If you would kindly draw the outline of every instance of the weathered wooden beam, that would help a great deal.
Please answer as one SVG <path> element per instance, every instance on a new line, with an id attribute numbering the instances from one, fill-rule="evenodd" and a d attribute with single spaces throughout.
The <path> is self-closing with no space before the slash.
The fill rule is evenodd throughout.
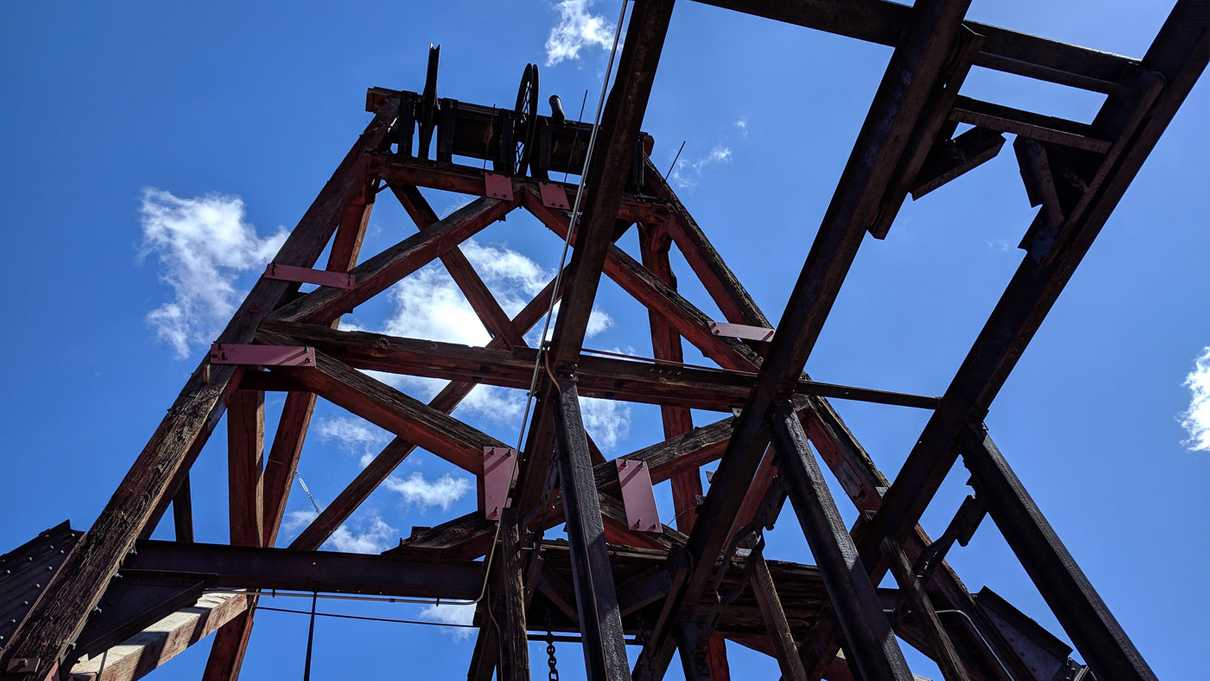
<path id="1" fill-rule="evenodd" d="M 357 368 L 523 389 L 528 389 L 537 352 L 525 346 L 509 351 L 495 346 L 482 347 L 389 336 L 369 332 L 332 330 L 325 326 L 284 322 L 268 322 L 262 327 L 265 333 L 289 337 L 293 343 L 314 346 Z M 582 395 L 607 399 L 659 404 L 673 407 L 725 411 L 742 406 L 750 393 L 756 373 L 680 366 L 583 354 L 576 360 L 578 384 Z M 800 378 L 791 388 L 792 393 L 928 409 L 937 406 L 933 397 L 818 382 Z M 250 378 L 245 386 L 273 385 L 271 378 L 257 375 Z"/>
<path id="2" fill-rule="evenodd" d="M 772 431 L 780 469 L 791 502 L 815 560 L 822 573 L 833 611 L 846 642 L 846 658 L 858 679 L 890 679 L 911 680 L 911 674 L 895 639 L 890 623 L 882 611 L 881 604 L 846 526 L 841 518 L 798 420 L 787 403 L 776 408 L 772 424 Z M 809 671 L 817 677 L 823 670 L 812 666 Z"/>
<path id="3" fill-rule="evenodd" d="M 248 600 L 243 593 L 213 592 L 202 595 L 192 606 L 170 614 L 119 644 L 111 647 L 102 653 L 75 663 L 65 677 L 69 681 L 134 681 L 157 669 L 185 651 L 189 646 L 201 640 L 245 611 Z"/>
<path id="4" fill-rule="evenodd" d="M 428 229 L 404 240 L 365 261 L 350 271 L 354 277 L 355 285 L 348 289 L 321 287 L 292 301 L 273 313 L 272 318 L 290 321 L 328 322 L 347 312 L 453 248 L 482 229 L 502 218 L 514 207 L 512 203 L 484 197 L 467 204 Z"/>
<path id="5" fill-rule="evenodd" d="M 264 393 L 259 391 L 237 390 L 228 401 L 228 483 L 230 537 L 231 545 L 260 547 L 264 539 L 263 528 L 263 459 L 264 437 Z M 211 648 L 203 674 L 203 681 L 232 681 L 238 677 L 251 635 L 257 597 L 250 594 L 247 608 L 220 629 Z"/>
<path id="6" fill-rule="evenodd" d="M 965 26 L 959 32 L 953 53 L 930 97 L 895 172 L 875 219 L 868 229 L 872 236 L 881 239 L 886 237 L 905 199 L 935 148 L 948 142 L 956 125 L 947 120 L 953 104 L 984 42 L 984 37 Z"/>
<path id="7" fill-rule="evenodd" d="M 56 671 L 66 647 L 72 642 L 141 531 L 167 509 L 171 491 L 176 488 L 223 412 L 223 403 L 239 370 L 232 366 L 201 367 L 192 375 L 96 522 L 67 558 L 6 650 L 2 671 L 29 681 L 40 681 Z M 273 259 L 276 264 L 312 266 L 333 233 L 346 196 L 355 189 L 364 152 L 376 148 L 384 137 L 389 121 L 389 105 L 361 135 Z M 256 284 L 219 337 L 221 343 L 248 343 L 260 322 L 292 287 L 287 282 L 263 279 Z"/>
<path id="8" fill-rule="evenodd" d="M 1129 637 L 1091 584 L 985 430 L 980 426 L 970 426 L 962 431 L 960 442 L 963 460 L 972 473 L 972 481 L 978 497 L 1062 626 L 1099 679 L 1153 679 L 1157 678 Z"/>
<path id="9" fill-rule="evenodd" d="M 228 467 L 228 493 L 230 540 L 233 545 L 250 546 L 259 546 L 262 542 L 264 423 L 264 394 L 258 391 L 238 390 L 229 398 L 227 411 Z"/>
<path id="10" fill-rule="evenodd" d="M 753 391 L 742 412 L 700 513 L 701 521 L 690 538 L 688 568 L 681 587 L 658 622 L 636 666 L 644 678 L 659 679 L 670 661 L 673 648 L 669 631 L 660 628 L 680 618 L 680 612 L 696 606 L 704 596 L 713 577 L 713 566 L 725 549 L 725 535 L 769 441 L 767 417 L 779 391 L 801 373 L 866 231 L 872 222 L 909 137 L 950 53 L 969 0 L 922 0 L 913 7 L 910 22 L 889 63 L 862 128 L 788 302 L 772 344 Z M 893 662 L 892 651 L 886 650 L 885 662 Z"/>
<path id="11" fill-rule="evenodd" d="M 1106 93 L 1117 92 L 1138 65 L 1138 60 L 1094 49 L 1072 45 L 970 21 L 965 25 L 987 38 L 973 62 L 978 66 L 1084 89 Z M 838 0 L 698 0 L 703 3 L 892 47 L 898 46 L 913 18 L 910 6 L 883 0 L 861 0 L 857 2 Z"/>
<path id="12" fill-rule="evenodd" d="M 525 560 L 522 553 L 520 522 L 514 509 L 506 509 L 501 516 L 501 538 L 499 562 L 500 571 L 497 583 L 499 608 L 495 623 L 500 629 L 498 633 L 502 653 L 499 659 L 499 681 L 531 681 L 528 655 L 527 626 L 523 573 Z"/>
<path id="13" fill-rule="evenodd" d="M 483 446 L 506 446 L 497 440 L 337 360 L 323 353 L 316 353 L 316 366 L 312 368 L 292 367 L 287 373 L 313 392 L 357 415 L 420 446 L 474 474 L 481 473 Z"/>
<path id="14" fill-rule="evenodd" d="M 429 188 L 471 195 L 483 196 L 485 192 L 483 171 L 476 167 L 453 165 L 434 167 L 431 163 L 408 159 L 380 159 L 379 172 L 391 184 Z M 664 203 L 625 193 L 617 210 L 617 219 L 631 222 L 654 223 L 666 218 L 667 210 Z M 513 175 L 511 179 L 514 196 L 528 193 L 539 194 L 539 183 L 532 179 Z M 576 186 L 563 183 L 552 183 L 564 192 L 568 205 L 572 204 L 576 191 Z"/>
<path id="15" fill-rule="evenodd" d="M 1032 139 L 1099 153 L 1107 151 L 1111 145 L 1111 141 L 1101 136 L 1101 132 L 1091 125 L 1017 109 L 1002 105 L 982 101 L 963 96 L 958 96 L 950 113 L 950 120 L 996 131 L 1012 133 Z"/>
<path id="16" fill-rule="evenodd" d="M 188 575 L 202 581 L 206 588 L 264 590 L 271 589 L 422 598 L 465 599 L 478 597 L 483 577 L 483 564 L 477 561 L 427 557 L 422 560 L 398 555 L 386 556 L 326 551 L 306 551 L 278 548 L 144 540 L 138 543 L 138 552 L 132 555 L 123 566 L 123 573 L 133 580 L 163 576 Z"/>
<path id="17" fill-rule="evenodd" d="M 598 492 L 593 475 L 581 416 L 578 396 L 573 381 L 558 386 L 556 419 L 557 423 L 557 460 L 567 531 L 571 547 L 572 571 L 580 630 L 585 640 L 583 647 L 586 676 L 590 681 L 618 681 L 630 678 L 621 620 L 606 543 Z"/>

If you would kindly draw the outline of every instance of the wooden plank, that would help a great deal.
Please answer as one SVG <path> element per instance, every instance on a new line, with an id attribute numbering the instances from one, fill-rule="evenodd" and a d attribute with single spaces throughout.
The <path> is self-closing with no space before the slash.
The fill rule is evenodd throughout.
<path id="1" fill-rule="evenodd" d="M 975 65 L 1005 72 L 1104 93 L 1118 92 L 1121 85 L 1138 66 L 1136 59 L 1016 32 L 976 22 L 965 22 L 971 29 L 987 38 L 974 60 Z M 912 21 L 911 6 L 883 0 L 699 0 L 699 2 L 892 47 L 899 45 L 905 29 Z"/>
<path id="2" fill-rule="evenodd" d="M 1098 678 L 1127 680 L 1157 678 L 1129 637 L 1114 617 L 1028 493 L 990 437 L 982 427 L 972 426 L 962 431 L 961 442 L 963 460 L 973 475 L 972 481 L 978 497 L 1063 627 Z"/>
<path id="3" fill-rule="evenodd" d="M 328 322 L 349 311 L 451 249 L 492 223 L 504 217 L 513 207 L 511 203 L 482 197 L 459 209 L 427 230 L 406 239 L 370 258 L 351 270 L 356 282 L 352 289 L 322 287 L 287 304 L 273 314 L 274 320 Z"/>
<path id="4" fill-rule="evenodd" d="M 622 681 L 630 678 L 620 615 L 610 562 L 606 547 L 601 508 L 583 428 L 578 395 L 572 382 L 561 385 L 557 394 L 558 408 L 556 412 L 558 444 L 557 458 L 567 532 L 571 548 L 572 570 L 580 630 L 584 639 L 585 675 L 591 681 Z"/>
<path id="5" fill-rule="evenodd" d="M 247 599 L 243 593 L 213 592 L 202 595 L 194 605 L 171 614 L 100 655 L 85 659 L 73 665 L 66 677 L 67 681 L 134 681 L 159 668 L 214 631 L 245 611 Z"/>
<path id="6" fill-rule="evenodd" d="M 780 468 L 789 497 L 814 558 L 823 575 L 832 608 L 846 642 L 847 659 L 858 679 L 911 679 L 911 675 L 877 595 L 846 526 L 842 520 L 807 442 L 807 436 L 787 403 L 777 409 L 772 428 Z M 810 672 L 817 675 L 823 670 L 811 668 Z"/>
<path id="7" fill-rule="evenodd" d="M 23 668 L 37 670 L 17 676 L 32 681 L 40 681 L 55 670 L 65 650 L 82 627 L 120 563 L 146 525 L 152 525 L 167 508 L 169 491 L 175 489 L 223 412 L 223 402 L 232 386 L 238 384 L 237 369 L 229 365 L 195 370 L 101 514 L 48 586 L 8 648 L 8 659 L 24 660 Z M 389 120 L 385 111 L 367 127 L 275 256 L 274 263 L 309 267 L 314 263 L 334 231 L 344 199 L 354 188 L 365 150 L 376 149 L 385 134 Z M 286 282 L 263 279 L 256 284 L 217 340 L 228 343 L 249 342 L 258 325 L 292 287 Z"/>

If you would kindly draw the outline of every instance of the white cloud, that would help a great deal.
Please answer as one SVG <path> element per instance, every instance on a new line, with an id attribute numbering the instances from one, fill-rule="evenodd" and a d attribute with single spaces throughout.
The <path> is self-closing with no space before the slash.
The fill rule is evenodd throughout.
<path id="1" fill-rule="evenodd" d="M 1191 392 L 1189 408 L 1180 415 L 1180 423 L 1189 437 L 1182 444 L 1191 451 L 1199 451 L 1210 452 L 1210 346 L 1206 346 L 1196 360 L 1193 370 L 1187 375 L 1184 384 Z"/>
<path id="2" fill-rule="evenodd" d="M 464 625 L 472 625 L 476 608 L 475 604 L 436 604 L 427 606 L 419 613 L 423 619 L 447 624 Z M 459 640 L 468 640 L 474 629 L 464 626 L 446 629 L 446 633 Z"/>
<path id="3" fill-rule="evenodd" d="M 392 438 L 389 433 L 368 422 L 358 418 L 340 416 L 321 419 L 317 425 L 317 431 L 321 439 L 327 441 L 334 441 L 347 450 L 360 453 L 386 444 Z"/>
<path id="4" fill-rule="evenodd" d="M 357 530 L 350 529 L 349 523 L 342 523 L 323 544 L 327 548 L 341 552 L 371 554 L 380 553 L 394 546 L 398 541 L 398 530 L 376 515 L 372 515 L 355 523 Z M 297 532 L 314 520 L 318 514 L 308 509 L 288 512 L 283 522 L 283 530 L 287 533 Z"/>
<path id="5" fill-rule="evenodd" d="M 471 488 L 470 480 L 463 477 L 455 478 L 448 473 L 435 480 L 429 480 L 417 471 L 406 478 L 391 476 L 383 483 L 386 488 L 401 495 L 406 503 L 427 507 L 439 507 L 445 511 L 455 502 L 463 497 Z"/>
<path id="6" fill-rule="evenodd" d="M 630 408 L 625 402 L 587 397 L 580 397 L 581 412 L 585 428 L 593 437 L 595 442 L 604 450 L 610 450 L 629 434 Z"/>
<path id="7" fill-rule="evenodd" d="M 742 116 L 734 121 L 734 125 L 742 137 L 747 137 L 750 129 L 748 120 L 746 116 Z"/>
<path id="8" fill-rule="evenodd" d="M 546 66 L 554 66 L 566 60 L 578 60 L 582 49 L 587 46 L 610 49 L 615 26 L 602 15 L 594 15 L 588 10 L 592 0 L 560 0 L 554 5 L 559 15 L 559 21 L 551 30 L 545 43 L 546 57 Z"/>
<path id="9" fill-rule="evenodd" d="M 393 314 L 386 322 L 384 332 L 390 335 L 450 342 L 482 346 L 490 340 L 490 336 L 471 307 L 446 271 L 438 264 L 434 263 L 423 268 L 402 280 L 389 291 L 395 307 Z"/>
<path id="10" fill-rule="evenodd" d="M 586 326 L 585 337 L 590 338 L 599 334 L 610 328 L 614 325 L 614 319 L 607 313 L 595 307 L 590 312 L 589 318 Z M 553 335 L 554 321 L 558 316 L 560 304 L 556 303 L 552 311 L 551 324 L 546 330 L 545 341 L 550 341 Z M 542 329 L 541 323 L 527 335 L 526 340 L 531 344 L 536 343 L 537 338 Z"/>
<path id="11" fill-rule="evenodd" d="M 197 197 L 179 197 L 161 189 L 145 188 L 141 199 L 142 255 L 154 254 L 158 260 L 160 278 L 173 289 L 174 298 L 149 312 L 145 318 L 161 340 L 169 344 L 179 358 L 188 357 L 193 346 L 211 342 L 234 311 L 238 296 L 237 279 L 239 274 L 267 263 L 288 236 L 283 230 L 262 239 L 254 227 L 245 221 L 244 203 L 240 197 L 214 194 Z"/>
<path id="12" fill-rule="evenodd" d="M 727 163 L 731 160 L 733 153 L 730 147 L 722 144 L 717 144 L 705 155 L 696 159 L 687 159 L 680 161 L 672 171 L 670 178 L 673 183 L 682 188 L 691 188 L 697 185 L 705 169 L 714 164 Z"/>

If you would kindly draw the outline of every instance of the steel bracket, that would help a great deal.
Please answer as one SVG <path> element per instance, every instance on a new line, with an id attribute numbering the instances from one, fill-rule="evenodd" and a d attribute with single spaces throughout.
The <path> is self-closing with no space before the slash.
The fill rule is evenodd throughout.
<path id="1" fill-rule="evenodd" d="M 757 341 L 771 341 L 775 331 L 774 329 L 748 325 L 711 321 L 710 330 L 713 335 Z"/>
<path id="2" fill-rule="evenodd" d="M 661 531 L 662 526 L 660 521 L 648 465 L 645 461 L 621 458 L 615 460 L 628 527 L 633 531 L 657 533 Z"/>
<path id="3" fill-rule="evenodd" d="M 301 283 L 310 283 L 340 289 L 350 289 L 354 287 L 354 276 L 347 272 L 335 272 L 281 264 L 270 263 L 264 274 L 264 278 Z"/>
<path id="4" fill-rule="evenodd" d="M 546 208 L 565 210 L 570 210 L 571 206 L 568 202 L 565 189 L 561 186 L 553 183 L 539 182 L 539 189 L 541 202 Z"/>
<path id="5" fill-rule="evenodd" d="M 510 202 L 514 200 L 514 196 L 511 177 L 494 173 L 484 173 L 485 196 Z"/>
<path id="6" fill-rule="evenodd" d="M 486 519 L 495 521 L 499 520 L 503 509 L 510 505 L 509 493 L 517 468 L 518 455 L 516 449 L 509 447 L 485 446 L 483 466 L 484 508 Z"/>

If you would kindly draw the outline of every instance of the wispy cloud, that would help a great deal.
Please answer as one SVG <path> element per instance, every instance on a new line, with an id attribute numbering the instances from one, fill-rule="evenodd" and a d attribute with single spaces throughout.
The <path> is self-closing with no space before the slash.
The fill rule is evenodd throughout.
<path id="1" fill-rule="evenodd" d="M 585 429 L 593 436 L 595 442 L 604 450 L 610 450 L 628 435 L 631 414 L 629 406 L 625 402 L 587 397 L 580 397 L 580 406 Z"/>
<path id="2" fill-rule="evenodd" d="M 742 137 L 747 137 L 749 133 L 750 127 L 749 119 L 745 116 L 741 116 L 734 121 L 734 126 Z"/>
<path id="3" fill-rule="evenodd" d="M 180 197 L 161 189 L 145 188 L 141 198 L 142 256 L 154 255 L 158 262 L 160 278 L 173 289 L 173 299 L 147 313 L 146 319 L 161 341 L 168 343 L 179 358 L 187 358 L 194 346 L 206 344 L 213 340 L 234 311 L 238 295 L 237 280 L 240 273 L 262 266 L 270 260 L 287 236 L 283 229 L 263 239 L 246 219 L 243 200 L 236 196 L 213 194 L 196 197 Z"/>
<path id="4" fill-rule="evenodd" d="M 406 503 L 427 507 L 439 507 L 443 510 L 447 510 L 454 503 L 466 495 L 471 489 L 471 482 L 465 477 L 456 478 L 448 474 L 443 475 L 435 480 L 428 479 L 418 472 L 414 472 L 406 478 L 391 476 L 383 483 L 386 488 L 401 495 Z"/>
<path id="5" fill-rule="evenodd" d="M 1182 444 L 1191 451 L 1210 452 L 1210 346 L 1206 346 L 1195 361 L 1194 368 L 1187 374 L 1184 384 L 1191 392 L 1189 407 L 1179 417 L 1180 423 L 1185 430 L 1188 437 Z"/>
<path id="6" fill-rule="evenodd" d="M 423 619 L 447 624 L 464 625 L 473 625 L 475 610 L 475 604 L 436 604 L 427 606 L 421 610 L 420 615 Z M 475 630 L 464 626 L 450 628 L 443 630 L 449 635 L 458 640 L 468 640 Z"/>
<path id="7" fill-rule="evenodd" d="M 356 417 L 337 416 L 320 419 L 317 424 L 317 433 L 322 441 L 334 442 L 347 451 L 359 455 L 361 466 L 364 468 L 383 446 L 391 440 L 391 434 L 375 425 Z"/>
<path id="8" fill-rule="evenodd" d="M 327 548 L 341 552 L 371 554 L 380 553 L 398 543 L 399 531 L 375 514 L 354 522 L 354 529 L 351 529 L 349 523 L 342 523 L 323 544 Z M 283 522 L 283 529 L 287 534 L 297 532 L 314 520 L 317 514 L 309 509 L 288 512 Z"/>
<path id="9" fill-rule="evenodd" d="M 578 60 L 582 49 L 586 47 L 610 48 L 615 27 L 605 16 L 593 14 L 590 10 L 591 0 L 560 0 L 553 5 L 559 16 L 558 22 L 551 30 L 545 43 L 546 57 L 546 66 L 553 66 L 567 60 Z"/>
<path id="10" fill-rule="evenodd" d="M 733 154 L 731 147 L 721 144 L 717 144 L 701 157 L 681 159 L 671 173 L 670 180 L 677 186 L 681 188 L 691 188 L 696 186 L 700 180 L 705 169 L 712 165 L 729 163 Z"/>

